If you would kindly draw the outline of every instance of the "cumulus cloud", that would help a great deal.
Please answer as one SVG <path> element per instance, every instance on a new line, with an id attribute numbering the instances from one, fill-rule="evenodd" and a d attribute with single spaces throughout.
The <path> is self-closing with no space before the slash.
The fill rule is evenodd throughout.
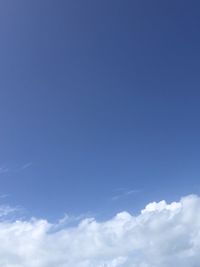
<path id="1" fill-rule="evenodd" d="M 4 221 L 0 221 L 0 266 L 7 267 L 112 267 L 173 267 L 177 266 L 186 267 L 195 267 L 199 266 L 200 258 L 200 198 L 196 196 L 188 196 L 183 198 L 178 202 L 167 204 L 164 200 L 158 203 L 154 202 L 149 204 L 136 217 L 126 212 L 121 212 L 111 219 L 103 222 L 98 222 L 93 218 L 88 218 L 83 220 L 76 226 L 72 227 L 66 226 L 57 228 L 56 225 L 52 224 L 45 220 L 33 219 L 26 221 L 19 220 L 14 222 Z"/>

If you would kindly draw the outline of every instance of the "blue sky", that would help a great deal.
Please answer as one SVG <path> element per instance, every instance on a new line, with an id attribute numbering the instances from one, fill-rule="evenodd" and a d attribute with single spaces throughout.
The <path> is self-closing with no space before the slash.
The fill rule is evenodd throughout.
<path id="1" fill-rule="evenodd" d="M 23 207 L 33 215 L 54 220 L 66 213 L 77 215 L 91 213 L 103 218 L 122 210 L 137 212 L 146 203 L 163 199 L 168 201 L 177 200 L 181 196 L 200 191 L 199 177 L 200 173 L 200 127 L 199 120 L 200 78 L 199 73 L 200 21 L 199 12 L 200 4 L 195 0 L 192 5 L 187 1 L 96 1 L 8 0 L 3 0 L 0 4 L 0 137 L 0 194 L 9 196 L 1 200 Z"/>

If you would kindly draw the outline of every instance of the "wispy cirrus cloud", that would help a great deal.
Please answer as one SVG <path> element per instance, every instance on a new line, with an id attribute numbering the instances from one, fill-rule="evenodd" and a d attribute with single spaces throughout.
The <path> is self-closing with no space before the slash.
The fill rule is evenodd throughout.
<path id="1" fill-rule="evenodd" d="M 0 197 L 0 199 L 4 199 L 9 197 L 9 194 L 1 194 Z"/>
<path id="2" fill-rule="evenodd" d="M 119 199 L 132 196 L 142 192 L 142 190 L 140 189 L 130 189 L 132 190 L 128 189 L 130 190 L 124 188 L 120 188 L 115 190 L 114 191 L 115 194 L 110 198 L 114 201 L 119 200 Z"/>
<path id="3" fill-rule="evenodd" d="M 24 170 L 32 166 L 34 164 L 32 162 L 28 162 L 19 167 L 19 169 Z"/>
<path id="4" fill-rule="evenodd" d="M 19 211 L 19 208 L 8 206 L 10 205 L 0 205 L 0 217 L 3 218 L 1 217 L 5 217 L 9 215 L 10 215 Z"/>
<path id="5" fill-rule="evenodd" d="M 0 174 L 4 174 L 8 172 L 9 172 L 9 168 L 2 166 L 0 168 Z"/>
<path id="6" fill-rule="evenodd" d="M 19 173 L 17 172 L 23 171 L 31 167 L 34 164 L 31 162 L 26 162 L 28 163 L 20 164 L 8 165 L 4 165 L 0 166 L 0 175 L 6 174 Z"/>

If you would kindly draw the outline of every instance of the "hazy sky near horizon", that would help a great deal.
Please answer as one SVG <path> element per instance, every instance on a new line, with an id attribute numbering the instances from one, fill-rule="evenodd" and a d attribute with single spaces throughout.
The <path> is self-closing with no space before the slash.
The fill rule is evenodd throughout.
<path id="1" fill-rule="evenodd" d="M 110 217 L 117 212 L 124 210 L 136 212 L 148 202 L 164 199 L 168 201 L 177 200 L 184 195 L 200 192 L 200 125 L 199 121 L 200 107 L 200 77 L 199 73 L 200 55 L 200 18 L 199 13 L 200 3 L 196 1 L 107 1 L 17 0 L 1 0 L 0 5 L 0 169 L 0 191 L 2 202 L 8 202 L 14 206 L 19 205 L 35 216 L 54 220 L 66 213 L 78 215 L 88 213 L 96 214 L 101 217 Z"/>

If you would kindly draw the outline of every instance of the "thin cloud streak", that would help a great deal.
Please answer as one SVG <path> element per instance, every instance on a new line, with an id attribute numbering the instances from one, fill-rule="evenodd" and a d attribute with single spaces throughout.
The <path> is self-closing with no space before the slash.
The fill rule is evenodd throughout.
<path id="1" fill-rule="evenodd" d="M 119 199 L 132 196 L 142 192 L 142 190 L 138 189 L 127 190 L 123 189 L 118 189 L 114 191 L 120 192 L 112 197 L 110 198 L 114 201 L 119 200 Z"/>

